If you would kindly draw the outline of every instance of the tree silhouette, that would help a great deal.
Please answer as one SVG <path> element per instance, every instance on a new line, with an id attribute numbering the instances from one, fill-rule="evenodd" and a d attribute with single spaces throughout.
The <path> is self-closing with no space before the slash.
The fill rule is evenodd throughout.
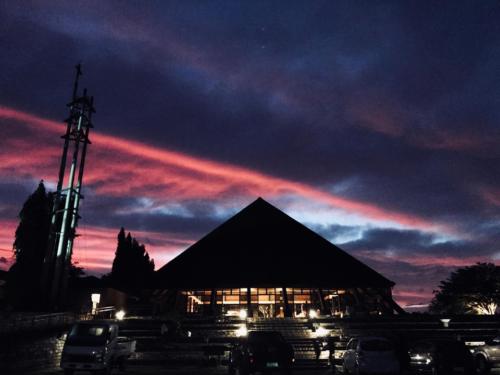
<path id="1" fill-rule="evenodd" d="M 476 265 L 460 268 L 450 274 L 449 278 L 441 282 L 439 286 L 439 290 L 434 291 L 434 297 L 430 305 L 430 311 L 435 313 L 458 314 L 495 314 L 497 308 L 500 302 L 500 266 L 490 263 L 477 263 Z"/>
<path id="2" fill-rule="evenodd" d="M 34 309 L 39 306 L 41 293 L 39 288 L 40 284 L 44 257 L 47 247 L 48 235 L 50 227 L 51 201 L 50 195 L 46 191 L 42 180 L 33 194 L 31 194 L 23 206 L 19 214 L 20 222 L 16 230 L 13 248 L 15 262 L 9 270 L 7 278 L 7 296 L 9 301 L 15 308 L 22 309 Z"/>
<path id="3" fill-rule="evenodd" d="M 10 267 L 7 277 L 7 299 L 14 308 L 21 310 L 37 310 L 41 305 L 42 299 L 41 281 L 44 258 L 48 245 L 53 198 L 53 194 L 46 191 L 42 180 L 35 191 L 28 197 L 19 214 L 20 221 L 15 233 L 15 240 L 13 246 L 13 250 L 15 263 Z M 84 274 L 83 268 L 70 263 L 69 278 L 78 278 Z"/>
<path id="4" fill-rule="evenodd" d="M 138 243 L 136 239 L 132 237 L 130 233 L 126 235 L 123 226 L 119 231 L 117 239 L 118 241 L 110 277 L 112 284 L 118 288 L 130 291 L 140 289 L 148 285 L 154 273 L 154 260 L 149 257 L 144 245 Z"/>

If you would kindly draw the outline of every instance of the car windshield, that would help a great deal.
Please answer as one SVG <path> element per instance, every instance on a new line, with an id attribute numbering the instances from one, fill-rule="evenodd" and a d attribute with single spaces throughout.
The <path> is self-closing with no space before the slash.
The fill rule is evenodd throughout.
<path id="1" fill-rule="evenodd" d="M 67 342 L 69 345 L 80 346 L 100 346 L 105 344 L 108 337 L 109 329 L 107 325 L 77 324 L 72 329 L 69 334 L 67 338 Z"/>
<path id="2" fill-rule="evenodd" d="M 389 351 L 393 349 L 393 348 L 390 342 L 386 340 L 374 339 L 369 339 L 371 340 L 367 340 L 361 341 L 360 346 L 361 350 L 366 351 Z"/>
<path id="3" fill-rule="evenodd" d="M 284 341 L 282 335 L 278 332 L 269 331 L 271 332 L 261 331 L 259 331 L 261 332 L 250 332 L 248 335 L 248 342 L 252 344 L 275 343 L 279 343 Z"/>

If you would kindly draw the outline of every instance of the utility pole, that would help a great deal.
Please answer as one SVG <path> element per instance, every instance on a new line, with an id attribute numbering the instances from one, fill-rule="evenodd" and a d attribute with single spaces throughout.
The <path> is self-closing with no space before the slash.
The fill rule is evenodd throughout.
<path id="1" fill-rule="evenodd" d="M 93 126 L 91 120 L 92 115 L 95 111 L 93 104 L 93 97 L 87 95 L 87 90 L 83 89 L 83 94 L 78 96 L 79 79 L 82 74 L 81 65 L 76 65 L 76 71 L 71 102 L 68 104 L 70 115 L 65 121 L 67 125 L 65 133 L 62 137 L 64 141 L 58 178 L 57 189 L 53 196 L 53 206 L 51 216 L 51 227 L 42 275 L 42 286 L 46 308 L 50 310 L 58 310 L 63 308 L 67 290 L 67 285 L 74 240 L 79 218 L 78 212 L 80 201 L 84 197 L 81 193 L 87 147 L 89 143 L 89 131 Z M 72 157 L 68 165 L 68 151 L 72 151 Z M 66 188 L 62 187 L 66 181 Z M 68 175 L 65 182 L 66 171 Z"/>

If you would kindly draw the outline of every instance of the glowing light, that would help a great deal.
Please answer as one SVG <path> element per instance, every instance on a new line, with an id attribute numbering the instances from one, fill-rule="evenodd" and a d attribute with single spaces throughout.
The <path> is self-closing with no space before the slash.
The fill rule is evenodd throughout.
<path id="1" fill-rule="evenodd" d="M 239 317 L 242 319 L 246 319 L 248 315 L 247 310 L 243 309 L 242 308 L 239 312 Z"/>
<path id="2" fill-rule="evenodd" d="M 123 320 L 125 316 L 125 314 L 126 314 L 124 310 L 120 310 L 116 312 L 115 317 L 118 320 Z"/>
<path id="3" fill-rule="evenodd" d="M 96 293 L 92 293 L 94 294 L 91 294 L 91 299 L 92 303 L 98 304 L 99 302 L 100 304 L 100 294 Z"/>
<path id="4" fill-rule="evenodd" d="M 309 312 L 309 317 L 312 319 L 314 319 L 318 317 L 318 314 L 316 310 L 312 309 Z"/>
<path id="5" fill-rule="evenodd" d="M 315 334 L 316 337 L 325 337 L 329 335 L 329 330 L 326 329 L 320 326 L 316 329 Z"/>
<path id="6" fill-rule="evenodd" d="M 248 330 L 246 326 L 244 325 L 243 324 L 240 328 L 235 331 L 236 337 L 246 337 L 248 334 Z"/>
<path id="7" fill-rule="evenodd" d="M 440 320 L 442 323 L 444 328 L 448 328 L 449 326 L 449 322 L 452 320 L 450 319 L 440 319 Z"/>
<path id="8" fill-rule="evenodd" d="M 92 314 L 95 315 L 97 311 L 98 304 L 100 303 L 100 294 L 96 293 L 93 293 L 92 295 L 91 293 L 92 310 Z"/>
<path id="9" fill-rule="evenodd" d="M 490 303 L 485 306 L 481 305 L 472 305 L 470 306 L 476 314 L 481 315 L 495 315 L 498 305 L 495 303 Z"/>

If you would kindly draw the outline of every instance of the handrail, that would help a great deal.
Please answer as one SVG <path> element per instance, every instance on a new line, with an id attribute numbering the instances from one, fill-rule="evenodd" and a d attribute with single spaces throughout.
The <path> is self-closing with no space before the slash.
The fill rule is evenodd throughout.
<path id="1" fill-rule="evenodd" d="M 100 307 L 96 309 L 96 313 L 98 313 L 112 311 L 116 310 L 117 309 L 113 306 L 107 306 L 105 307 Z"/>
<path id="2" fill-rule="evenodd" d="M 75 320 L 75 314 L 67 312 L 62 312 L 58 313 L 38 314 L 21 315 L 13 316 L 0 320 L 0 332 L 10 332 L 22 330 L 37 329 L 44 329 L 56 326 L 62 326 L 70 323 Z"/>

